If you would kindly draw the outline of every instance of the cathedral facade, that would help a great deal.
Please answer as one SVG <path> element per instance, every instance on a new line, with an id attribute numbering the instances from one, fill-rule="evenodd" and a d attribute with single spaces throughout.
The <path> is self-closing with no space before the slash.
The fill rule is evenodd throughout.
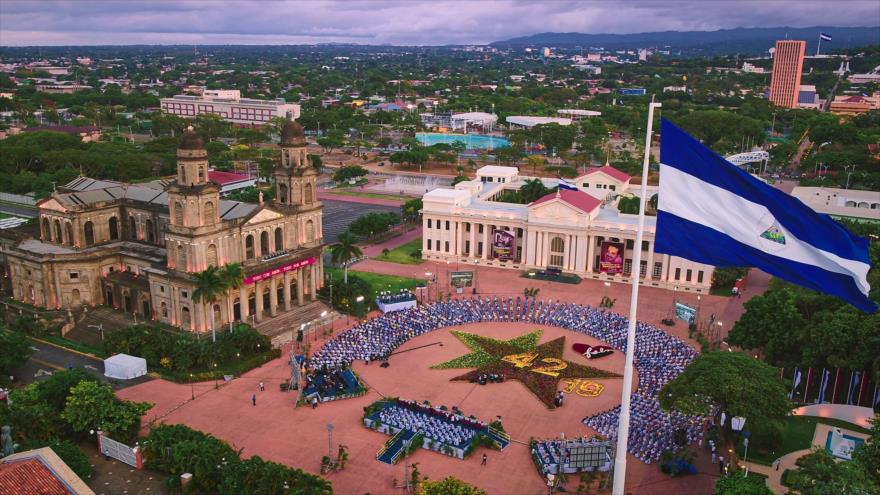
<path id="1" fill-rule="evenodd" d="M 281 131 L 280 158 L 273 171 L 275 200 L 257 204 L 221 200 L 219 187 L 208 180 L 208 157 L 201 137 L 190 129 L 184 134 L 177 150 L 177 179 L 136 185 L 80 177 L 38 203 L 40 237 L 20 237 L 1 246 L 14 299 L 48 309 L 70 309 L 82 306 L 105 305 L 196 332 L 204 332 L 231 321 L 258 322 L 316 299 L 323 280 L 322 205 L 317 198 L 317 173 L 308 158 L 303 129 L 297 122 L 289 122 Z M 239 263 L 245 276 L 240 289 L 232 289 L 212 302 L 194 302 L 193 293 L 197 288 L 195 275 L 211 266 L 220 267 L 230 263 Z"/>

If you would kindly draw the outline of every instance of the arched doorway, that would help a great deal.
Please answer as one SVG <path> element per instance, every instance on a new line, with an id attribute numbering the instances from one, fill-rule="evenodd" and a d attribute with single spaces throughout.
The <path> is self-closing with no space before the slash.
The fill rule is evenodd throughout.
<path id="1" fill-rule="evenodd" d="M 85 242 L 86 246 L 94 244 L 94 229 L 92 221 L 88 221 L 83 225 Z"/>
<path id="2" fill-rule="evenodd" d="M 270 310 L 271 304 L 271 299 L 270 301 L 271 293 L 270 288 L 266 287 L 263 292 L 263 300 L 262 298 L 263 306 L 263 310 L 266 311 Z"/>
<path id="3" fill-rule="evenodd" d="M 264 256 L 270 252 L 269 240 L 269 236 L 268 232 L 264 231 L 260 235 L 260 256 Z"/>
<path id="4" fill-rule="evenodd" d="M 215 304 L 214 306 L 213 304 L 213 323 L 215 327 L 221 324 L 222 324 L 222 317 L 221 308 L 219 304 Z"/>
<path id="5" fill-rule="evenodd" d="M 109 219 L 108 230 L 109 228 L 109 236 L 111 240 L 117 240 L 119 237 L 119 232 L 118 221 L 115 216 Z"/>
<path id="6" fill-rule="evenodd" d="M 62 244 L 63 242 L 61 223 L 57 218 L 54 222 L 55 237 L 54 241 L 59 244 Z"/>
<path id="7" fill-rule="evenodd" d="M 278 306 L 282 306 L 284 303 L 284 290 L 283 283 L 277 285 L 276 292 L 276 302 Z"/>
<path id="8" fill-rule="evenodd" d="M 241 305 L 240 298 L 235 298 L 233 302 L 233 319 L 237 321 L 241 321 Z"/>
<path id="9" fill-rule="evenodd" d="M 564 267 L 564 260 L 565 242 L 562 237 L 555 237 L 551 240 L 550 247 L 550 254 L 548 264 L 549 267 L 562 268 Z"/>
<path id="10" fill-rule="evenodd" d="M 113 292 L 111 287 L 107 287 L 105 293 L 105 305 L 110 307 L 114 307 L 114 303 Z"/>
<path id="11" fill-rule="evenodd" d="M 190 311 L 188 307 L 183 307 L 181 311 L 181 327 L 186 328 L 184 329 L 189 329 L 191 325 L 191 320 Z"/>
<path id="12" fill-rule="evenodd" d="M 132 299 L 130 293 L 127 292 L 123 294 L 124 307 L 125 311 L 129 313 L 133 312 Z"/>
<path id="13" fill-rule="evenodd" d="M 71 304 L 74 306 L 79 306 L 81 303 L 81 295 L 79 290 L 77 289 L 73 289 L 71 293 Z"/>
<path id="14" fill-rule="evenodd" d="M 70 245 L 74 245 L 74 238 L 73 233 L 72 226 L 70 222 L 66 222 L 65 225 L 66 243 Z"/>
<path id="15" fill-rule="evenodd" d="M 274 242 L 275 246 L 274 247 L 276 252 L 282 251 L 284 249 L 283 244 L 283 232 L 280 226 L 274 230 Z"/>
<path id="16" fill-rule="evenodd" d="M 142 315 L 146 318 L 150 318 L 152 317 L 151 308 L 150 302 L 145 298 L 146 299 L 143 299 L 141 303 L 142 307 Z"/>
<path id="17" fill-rule="evenodd" d="M 250 292 L 248 295 L 248 300 L 249 314 L 252 315 L 256 313 L 256 299 L 255 292 Z"/>

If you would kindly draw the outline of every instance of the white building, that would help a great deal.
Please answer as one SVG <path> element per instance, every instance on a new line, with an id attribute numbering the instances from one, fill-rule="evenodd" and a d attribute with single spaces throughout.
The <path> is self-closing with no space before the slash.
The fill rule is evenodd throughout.
<path id="1" fill-rule="evenodd" d="M 497 115 L 484 112 L 469 112 L 467 113 L 452 114 L 450 117 L 450 126 L 453 131 L 459 131 L 467 133 L 470 130 L 480 130 L 484 132 L 491 132 L 494 128 L 498 120 Z"/>
<path id="2" fill-rule="evenodd" d="M 558 115 L 574 120 L 579 120 L 584 118 L 588 118 L 601 116 L 601 112 L 588 110 L 578 109 L 561 109 L 557 111 Z"/>
<path id="3" fill-rule="evenodd" d="M 834 217 L 862 221 L 880 222 L 880 192 L 848 189 L 817 187 L 803 187 L 799 186 L 794 188 L 791 194 L 805 204 L 817 212 L 827 214 Z"/>
<path id="4" fill-rule="evenodd" d="M 638 219 L 637 215 L 621 214 L 607 198 L 608 193 L 631 194 L 628 177 L 623 180 L 623 173 L 606 166 L 576 179 L 579 191 L 563 190 L 549 194 L 528 205 L 497 201 L 505 190 L 518 190 L 528 178 L 519 176 L 516 168 L 492 166 L 478 169 L 478 179 L 457 184 L 454 189 L 436 189 L 423 195 L 423 256 L 427 259 L 525 270 L 555 268 L 587 278 L 620 282 L 630 282 Z M 648 217 L 642 246 L 643 256 L 640 273 L 645 285 L 703 293 L 709 292 L 714 267 L 654 252 L 655 217 Z M 609 246 L 617 246 L 619 270 L 604 268 L 601 258 Z M 593 194 L 600 191 L 606 193 L 599 198 Z"/>
<path id="5" fill-rule="evenodd" d="M 573 121 L 569 118 L 546 117 L 538 116 L 509 116 L 505 118 L 507 123 L 511 128 L 531 128 L 537 125 L 556 123 L 560 125 L 570 125 Z"/>
<path id="6" fill-rule="evenodd" d="M 268 100 L 241 98 L 239 90 L 205 90 L 201 96 L 187 95 L 177 95 L 171 98 L 162 98 L 160 102 L 162 112 L 194 119 L 197 115 L 211 113 L 221 116 L 228 122 L 245 125 L 262 125 L 268 123 L 272 118 L 281 117 L 291 120 L 297 119 L 300 114 L 300 104 L 286 103 L 284 99 Z"/>

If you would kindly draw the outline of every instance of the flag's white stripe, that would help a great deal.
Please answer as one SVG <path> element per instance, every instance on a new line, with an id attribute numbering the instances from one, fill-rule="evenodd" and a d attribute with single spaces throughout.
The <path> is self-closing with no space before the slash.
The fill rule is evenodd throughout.
<path id="1" fill-rule="evenodd" d="M 750 201 L 725 189 L 703 181 L 676 168 L 661 164 L 659 204 L 658 209 L 726 234 L 741 243 L 762 251 L 767 252 L 760 239 L 760 233 L 755 231 L 757 225 L 765 224 L 767 218 L 774 217 L 765 206 Z M 870 288 L 867 282 L 868 264 L 844 258 L 800 240 L 786 230 L 786 247 L 773 255 L 853 277 L 863 293 L 867 295 Z"/>

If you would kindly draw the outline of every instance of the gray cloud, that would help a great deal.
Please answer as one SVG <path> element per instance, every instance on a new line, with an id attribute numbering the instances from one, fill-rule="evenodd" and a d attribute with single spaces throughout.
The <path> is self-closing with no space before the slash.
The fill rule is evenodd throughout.
<path id="1" fill-rule="evenodd" d="M 713 30 L 739 27 L 812 26 L 817 25 L 880 26 L 880 8 L 876 0 L 804 0 L 797 2 L 786 0 L 665 0 L 572 1 L 568 0 L 530 1 L 519 0 L 357 1 L 213 1 L 209 0 L 97 1 L 60 1 L 0 0 L 0 45 L 143 44 L 286 44 L 338 42 L 432 45 L 483 43 L 542 32 L 628 33 L 673 30 Z"/>

